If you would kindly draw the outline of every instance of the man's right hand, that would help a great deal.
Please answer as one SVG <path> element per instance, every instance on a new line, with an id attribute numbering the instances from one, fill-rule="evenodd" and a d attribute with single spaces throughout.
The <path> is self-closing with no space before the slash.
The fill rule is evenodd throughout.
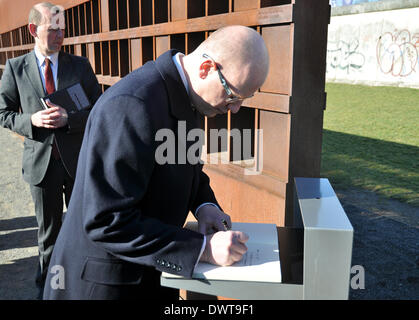
<path id="1" fill-rule="evenodd" d="M 36 127 L 41 127 L 51 129 L 56 129 L 65 126 L 67 123 L 68 116 L 66 110 L 59 106 L 53 104 L 47 101 L 49 108 L 44 110 L 39 111 L 31 115 L 31 120 L 32 124 Z"/>
<path id="2" fill-rule="evenodd" d="M 212 264 L 226 266 L 231 265 L 236 262 L 241 260 L 243 256 L 247 251 L 247 248 L 245 244 L 249 238 L 247 234 L 239 231 L 220 231 L 210 235 L 207 235 L 206 244 L 204 251 L 199 261 L 207 262 Z"/>

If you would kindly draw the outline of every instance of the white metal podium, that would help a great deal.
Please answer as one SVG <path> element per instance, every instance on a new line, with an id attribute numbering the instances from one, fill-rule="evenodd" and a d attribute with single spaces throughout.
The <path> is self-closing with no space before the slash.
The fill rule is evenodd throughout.
<path id="1" fill-rule="evenodd" d="M 332 187 L 327 179 L 319 178 L 295 178 L 296 200 L 293 227 L 278 227 L 278 236 L 282 278 L 282 283 L 251 282 L 245 281 L 227 281 L 180 278 L 166 273 L 162 274 L 161 285 L 209 295 L 221 296 L 238 299 L 258 300 L 297 299 L 348 299 L 349 289 L 353 234 L 353 229 Z"/>

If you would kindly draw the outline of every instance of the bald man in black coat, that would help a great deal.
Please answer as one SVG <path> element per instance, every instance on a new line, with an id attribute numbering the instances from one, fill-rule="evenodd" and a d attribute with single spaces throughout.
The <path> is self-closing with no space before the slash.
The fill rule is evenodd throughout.
<path id="1" fill-rule="evenodd" d="M 106 91 L 97 102 L 89 117 L 81 150 L 74 189 L 67 215 L 56 243 L 44 292 L 44 299 L 178 299 L 177 290 L 161 287 L 159 279 L 162 270 L 190 278 L 198 260 L 220 265 L 228 265 L 240 260 L 247 249 L 245 245 L 247 237 L 244 233 L 236 231 L 224 231 L 223 219 L 231 226 L 230 217 L 220 209 L 200 162 L 191 160 L 181 153 L 197 143 L 197 139 L 180 139 L 185 135 L 178 131 L 179 126 L 184 125 L 186 135 L 198 127 L 197 112 L 210 116 L 211 105 L 217 110 L 237 112 L 244 96 L 253 93 L 261 83 L 242 87 L 241 96 L 237 91 L 228 96 L 219 78 L 216 62 L 197 53 L 189 58 L 174 50 L 170 50 L 157 59 L 132 72 Z M 162 161 L 157 151 L 165 142 L 157 138 L 161 132 L 173 132 L 177 146 L 172 149 L 176 163 Z M 200 225 L 200 233 L 182 228 L 189 211 L 194 213 Z M 237 27 L 244 37 L 261 37 L 250 28 Z M 188 71 L 188 66 L 195 67 L 197 79 Z M 211 96 L 204 94 L 202 89 L 211 88 L 208 92 L 218 92 Z M 206 85 L 199 88 L 198 83 L 201 79 Z"/>

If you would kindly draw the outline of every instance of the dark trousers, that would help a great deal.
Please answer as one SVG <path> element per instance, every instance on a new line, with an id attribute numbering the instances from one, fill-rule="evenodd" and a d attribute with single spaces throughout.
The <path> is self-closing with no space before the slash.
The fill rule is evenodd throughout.
<path id="1" fill-rule="evenodd" d="M 62 224 L 63 213 L 64 195 L 66 206 L 68 207 L 69 202 L 74 183 L 73 178 L 70 177 L 63 165 L 61 160 L 55 160 L 52 156 L 45 176 L 41 183 L 37 185 L 30 185 L 30 189 L 35 208 L 35 212 L 38 225 L 38 240 L 39 262 L 38 272 L 36 278 L 36 283 L 39 289 L 43 289 L 48 269 L 48 266 L 57 237 Z"/>

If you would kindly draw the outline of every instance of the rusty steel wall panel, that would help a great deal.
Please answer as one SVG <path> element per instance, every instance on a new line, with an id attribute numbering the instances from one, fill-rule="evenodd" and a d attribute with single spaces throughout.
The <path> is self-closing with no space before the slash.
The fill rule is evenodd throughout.
<path id="1" fill-rule="evenodd" d="M 259 8 L 260 4 L 260 1 L 258 0 L 235 0 L 234 3 L 234 11 L 242 11 L 251 9 L 255 9 Z"/>
<path id="2" fill-rule="evenodd" d="M 262 29 L 262 36 L 267 46 L 270 59 L 270 67 L 267 79 L 261 88 L 262 92 L 278 93 L 283 94 L 290 94 L 292 77 L 292 48 L 293 44 L 292 37 L 292 25 L 280 25 L 282 26 L 264 27 Z"/>
<path id="3" fill-rule="evenodd" d="M 0 34 L 19 27 L 27 23 L 28 19 L 29 12 L 32 6 L 43 1 L 39 0 L 4 0 L 0 2 Z M 56 0 L 51 2 L 55 3 L 54 4 L 63 6 L 65 9 L 73 7 L 86 2 L 86 0 Z"/>
<path id="4" fill-rule="evenodd" d="M 212 166 L 207 166 L 204 171 L 211 177 L 211 186 L 216 189 L 217 198 L 223 210 L 231 215 L 232 221 L 267 223 L 273 223 L 279 225 L 284 225 L 285 221 L 284 211 L 285 209 L 285 193 L 286 183 L 277 181 L 273 183 L 267 179 L 258 183 L 254 183 L 256 179 L 248 179 L 240 174 L 233 175 L 231 169 L 226 169 L 228 172 L 218 170 Z M 264 184 L 270 183 L 271 189 L 264 188 Z M 272 185 L 276 187 L 276 192 L 273 192 Z"/>
<path id="5" fill-rule="evenodd" d="M 187 0 L 172 0 L 171 5 L 171 21 L 175 21 L 188 19 L 187 18 Z"/>
<path id="6" fill-rule="evenodd" d="M 142 53 L 141 46 L 141 39 L 137 38 L 139 39 L 132 39 L 130 40 L 131 44 L 131 66 L 132 70 L 134 70 L 140 67 L 142 64 L 141 51 Z"/>
<path id="7" fill-rule="evenodd" d="M 156 44 L 156 58 L 158 57 L 165 52 L 170 49 L 170 40 L 169 36 L 161 36 L 155 38 Z"/>
<path id="8" fill-rule="evenodd" d="M 276 177 L 284 182 L 288 182 L 289 166 L 290 123 L 292 117 L 288 114 L 278 113 L 264 110 L 260 110 L 259 126 L 263 131 L 263 172 Z"/>

